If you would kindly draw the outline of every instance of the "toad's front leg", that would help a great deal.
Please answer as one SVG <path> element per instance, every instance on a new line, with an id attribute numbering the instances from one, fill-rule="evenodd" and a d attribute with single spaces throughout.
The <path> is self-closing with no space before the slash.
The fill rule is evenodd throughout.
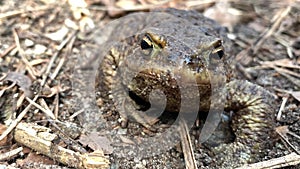
<path id="1" fill-rule="evenodd" d="M 233 110 L 234 114 L 232 120 L 232 128 L 236 136 L 236 138 L 234 142 L 228 145 L 222 145 L 216 148 L 215 149 L 217 160 L 223 168 L 233 168 L 247 163 L 251 163 L 257 161 L 262 153 L 262 152 L 267 145 L 272 143 L 272 134 L 274 129 L 275 123 L 274 119 L 275 115 L 274 96 L 269 92 L 263 88 L 255 84 L 251 83 L 247 81 L 242 81 L 236 80 L 231 82 L 226 85 L 227 93 L 227 103 L 225 106 L 225 110 Z"/>
<path id="2" fill-rule="evenodd" d="M 122 76 L 122 72 L 126 71 L 128 69 L 120 68 L 124 59 L 126 53 L 126 49 L 123 49 L 119 46 L 111 49 L 108 55 L 105 56 L 99 68 L 98 76 L 99 80 L 97 80 L 100 89 L 102 93 L 108 93 L 108 98 L 105 96 L 108 100 L 112 100 L 115 107 L 120 116 L 121 120 L 121 126 L 126 127 L 128 122 L 128 118 L 130 117 L 149 130 L 154 131 L 155 129 L 151 125 L 151 119 L 146 116 L 145 112 L 139 110 L 138 106 L 132 99 L 129 95 L 129 92 L 126 87 L 126 84 L 123 84 Z"/>
<path id="3" fill-rule="evenodd" d="M 123 87 L 120 83 L 116 84 L 114 86 L 117 90 L 113 93 L 114 103 L 117 108 L 118 113 L 120 114 L 121 120 L 121 125 L 122 127 L 126 127 L 128 122 L 128 118 L 130 118 L 130 117 L 138 123 L 142 125 L 151 131 L 156 131 L 156 129 L 151 125 L 155 123 L 156 119 L 152 118 L 147 116 L 144 111 L 139 110 L 139 105 L 136 104 L 134 100 L 130 97 L 128 92 Z"/>

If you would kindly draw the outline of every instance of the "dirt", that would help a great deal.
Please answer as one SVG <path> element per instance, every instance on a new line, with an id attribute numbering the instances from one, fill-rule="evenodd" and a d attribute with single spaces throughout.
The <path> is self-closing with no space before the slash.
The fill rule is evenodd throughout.
<path id="1" fill-rule="evenodd" d="M 130 11 L 121 10 L 121 12 L 107 8 L 116 5 L 124 7 L 122 0 L 110 4 L 100 0 L 92 0 L 86 1 L 91 7 L 83 9 L 89 9 L 90 15 L 83 10 L 79 11 L 82 15 L 79 19 L 74 16 L 69 4 L 56 1 L 52 4 L 37 0 L 17 1 L 2 0 L 0 4 L 1 14 L 9 14 L 8 16 L 0 15 L 0 77 L 9 72 L 17 72 L 28 77 L 32 80 L 31 90 L 33 95 L 39 93 L 53 112 L 57 114 L 57 119 L 62 122 L 72 122 L 80 126 L 80 119 L 70 118 L 77 110 L 71 102 L 72 94 L 72 78 L 74 71 L 75 63 L 85 59 L 80 50 L 83 45 L 92 45 L 81 36 L 92 30 L 87 26 L 82 30 L 75 30 L 76 26 L 72 25 L 71 20 L 76 25 L 87 24 L 89 18 L 97 26 L 101 26 L 130 12 L 139 11 L 138 2 L 134 1 L 128 1 Z M 277 117 L 282 102 L 286 97 L 286 103 L 283 107 L 280 118 L 276 120 L 277 131 L 283 133 L 283 138 L 275 133 L 274 144 L 271 148 L 263 150 L 265 155 L 260 161 L 272 159 L 286 155 L 292 152 L 300 152 L 300 100 L 295 93 L 300 87 L 300 44 L 300 5 L 295 2 L 285 16 L 283 11 L 288 9 L 288 3 L 282 3 L 276 0 L 268 5 L 258 2 L 235 1 L 229 4 L 232 9 L 239 10 L 241 15 L 234 15 L 228 12 L 221 13 L 228 10 L 218 10 L 214 3 L 191 6 L 191 1 L 172 1 L 159 7 L 195 8 L 200 12 L 211 12 L 211 16 L 223 16 L 221 22 L 229 27 L 234 44 L 233 48 L 235 52 L 239 65 L 237 70 L 241 77 L 269 89 L 276 97 L 278 110 L 271 115 Z M 158 155 L 143 159 L 136 158 L 132 159 L 120 158 L 113 154 L 108 153 L 112 168 L 185 168 L 184 158 L 179 144 L 173 148 Z M 24 92 L 21 86 L 15 86 L 0 94 L 0 110 L 3 122 L 7 120 L 8 115 L 16 116 L 28 105 L 28 101 L 22 101 L 21 105 L 15 106 Z M 29 158 L 30 148 L 0 163 L 7 166 L 23 168 L 44 168 L 50 166 L 54 168 L 63 168 L 68 167 L 54 161 L 46 163 L 39 163 Z M 194 152 L 198 168 L 208 168 L 217 167 L 209 148 L 196 144 Z M 101 109 L 106 115 L 105 119 L 113 126 L 117 127 L 119 132 L 124 132 L 128 131 L 133 134 L 145 132 L 140 125 L 130 123 L 127 128 L 122 129 L 118 121 L 118 116 L 113 110 Z M 22 121 L 26 122 L 35 123 L 52 128 L 55 132 L 59 131 L 51 124 L 48 116 L 32 107 Z M 58 55 L 52 65 L 48 77 L 53 74 L 61 61 L 63 65 L 54 78 L 47 78 L 47 83 L 41 88 L 40 83 L 45 77 L 47 68 L 51 62 L 51 57 Z M 0 153 L 5 153 L 19 145 L 9 136 L 7 141 L 0 146 Z M 58 51 L 58 46 L 75 32 L 76 37 L 75 41 L 70 40 L 64 48 Z M 156 1 L 150 1 L 142 4 L 143 10 L 151 9 Z M 13 83 L 10 81 L 0 81 L 0 90 L 4 89 Z M 31 64 L 36 73 L 31 73 L 26 60 Z M 276 20 L 280 25 L 271 32 L 272 26 L 276 25 Z M 282 20 L 274 18 L 278 14 L 284 16 Z M 192 140 L 197 143 L 194 132 L 191 133 Z M 286 167 L 290 169 L 299 168 L 299 165 Z M 268 30 L 270 31 L 270 36 L 264 36 Z M 281 126 L 286 126 L 288 130 L 282 130 Z M 19 52 L 16 41 L 20 42 Z M 91 147 L 85 147 L 87 151 L 91 151 Z M 57 40 L 50 39 L 55 37 L 61 38 Z M 76 134 L 73 139 L 79 140 Z M 64 26 L 68 31 L 64 34 Z M 86 16 L 88 19 L 84 20 L 82 16 Z M 98 100 L 98 105 L 101 105 L 101 100 Z M 49 34 L 56 32 L 60 35 Z M 258 43 L 262 39 L 264 43 Z M 19 40 L 15 39 L 18 34 Z"/>

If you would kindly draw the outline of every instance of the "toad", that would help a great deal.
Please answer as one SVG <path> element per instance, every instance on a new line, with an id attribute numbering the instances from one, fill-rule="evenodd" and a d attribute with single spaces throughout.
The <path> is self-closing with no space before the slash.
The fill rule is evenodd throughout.
<path id="1" fill-rule="evenodd" d="M 260 86 L 245 80 L 238 80 L 235 75 L 235 64 L 231 55 L 231 43 L 227 37 L 226 29 L 222 27 L 214 21 L 203 16 L 195 11 L 188 11 L 173 9 L 165 9 L 149 13 L 136 13 L 130 14 L 128 19 L 121 23 L 117 23 L 111 28 L 107 41 L 111 42 L 99 66 L 96 81 L 96 85 L 102 97 L 113 101 L 121 118 L 122 125 L 126 126 L 128 119 L 133 119 L 145 127 L 151 129 L 155 120 L 144 112 L 151 107 L 153 112 L 158 111 L 172 112 L 200 114 L 211 112 L 220 112 L 218 110 L 232 111 L 231 127 L 236 137 L 232 143 L 220 145 L 214 148 L 216 159 L 222 168 L 235 167 L 248 163 L 256 162 L 271 136 L 274 125 L 273 117 L 275 109 L 273 104 L 274 98 L 272 94 Z"/>

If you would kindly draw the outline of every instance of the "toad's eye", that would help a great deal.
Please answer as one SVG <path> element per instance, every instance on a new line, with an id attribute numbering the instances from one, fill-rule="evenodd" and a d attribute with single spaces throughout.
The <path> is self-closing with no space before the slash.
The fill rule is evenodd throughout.
<path id="1" fill-rule="evenodd" d="M 152 49 L 153 47 L 153 42 L 151 38 L 147 35 L 145 35 L 145 36 L 141 41 L 140 45 L 143 50 Z"/>
<path id="2" fill-rule="evenodd" d="M 153 57 L 158 55 L 157 54 L 166 46 L 166 41 L 164 37 L 164 36 L 157 35 L 152 33 L 146 33 L 144 37 L 142 39 L 140 44 L 142 51 L 143 54 L 149 56 Z"/>
<path id="3" fill-rule="evenodd" d="M 221 40 L 219 40 L 215 43 L 214 44 L 214 48 L 211 54 L 210 58 L 217 60 L 221 60 L 224 56 L 224 48 L 223 48 Z"/>

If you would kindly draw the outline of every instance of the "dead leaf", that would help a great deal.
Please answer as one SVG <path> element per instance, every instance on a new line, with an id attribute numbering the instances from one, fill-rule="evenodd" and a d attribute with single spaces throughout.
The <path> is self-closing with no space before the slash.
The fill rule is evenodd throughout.
<path id="1" fill-rule="evenodd" d="M 43 45 L 39 44 L 36 44 L 34 47 L 33 53 L 36 55 L 40 55 L 45 53 L 47 49 L 47 47 Z"/>
<path id="2" fill-rule="evenodd" d="M 8 145 L 8 140 L 7 135 L 6 137 L 3 137 L 5 138 L 0 141 L 0 146 L 3 146 Z M 6 131 L 7 127 L 6 125 L 2 124 L 0 124 L 0 134 L 1 136 L 3 132 L 4 133 Z"/>
<path id="3" fill-rule="evenodd" d="M 104 152 L 104 154 L 111 154 L 113 151 L 113 147 L 109 144 L 111 144 L 111 141 L 106 137 L 98 135 L 96 132 L 94 132 L 87 135 L 83 135 L 79 138 L 79 142 L 85 146 L 87 146 L 91 148 L 91 149 L 95 151 L 98 150 L 103 150 Z"/>
<path id="4" fill-rule="evenodd" d="M 107 11 L 109 16 L 112 17 L 116 17 L 121 15 L 125 13 L 125 11 L 123 10 L 117 10 L 119 9 L 115 7 L 114 1 L 108 0 L 101 0 L 101 4 L 102 2 L 106 7 L 108 11 Z"/>
<path id="5" fill-rule="evenodd" d="M 287 133 L 289 133 L 289 131 L 288 126 L 280 126 L 276 127 L 275 131 L 279 134 L 284 136 L 287 137 Z"/>
<path id="6" fill-rule="evenodd" d="M 135 145 L 135 142 L 128 138 L 120 135 L 120 139 L 121 139 L 123 143 Z"/>
<path id="7" fill-rule="evenodd" d="M 34 46 L 34 42 L 33 41 L 29 39 L 25 39 L 24 43 L 26 47 L 30 47 Z"/>
<path id="8" fill-rule="evenodd" d="M 72 20 L 67 18 L 64 22 L 64 23 L 68 28 L 72 28 L 74 30 L 78 30 L 79 28 L 77 24 L 73 21 Z"/>
<path id="9" fill-rule="evenodd" d="M 236 9 L 232 8 L 228 2 L 226 1 L 221 1 L 217 3 L 216 2 L 215 6 L 209 8 L 204 12 L 204 16 L 208 17 L 217 21 L 223 26 L 230 28 L 228 29 L 233 29 L 233 26 L 240 22 L 242 16 L 242 12 Z"/>
<path id="10" fill-rule="evenodd" d="M 45 85 L 45 86 L 42 91 L 42 96 L 49 98 L 61 92 L 65 91 L 65 89 L 64 89 L 60 86 L 58 85 L 50 88 L 49 86 Z"/>
<path id="11" fill-rule="evenodd" d="M 31 79 L 27 76 L 21 73 L 17 72 L 9 72 L 3 80 L 3 81 L 8 80 L 6 81 L 10 81 L 17 84 L 20 88 L 25 94 L 25 96 L 29 97 L 33 94 L 32 93 L 30 89 L 30 87 L 32 83 Z"/>
<path id="12" fill-rule="evenodd" d="M 137 4 L 137 2 L 136 1 L 128 0 L 119 0 L 121 1 L 117 1 L 115 5 L 118 7 L 122 8 L 123 9 L 133 9 Z"/>
<path id="13" fill-rule="evenodd" d="M 95 25 L 93 21 L 90 17 L 84 16 L 84 18 L 83 16 L 79 22 L 79 23 L 80 30 L 84 31 L 82 30 L 90 30 L 96 27 L 95 26 Z"/>
<path id="14" fill-rule="evenodd" d="M 40 155 L 34 152 L 30 152 L 26 158 L 22 160 L 18 160 L 17 164 L 24 167 L 24 166 L 35 163 L 43 164 L 48 165 L 52 165 L 56 163 L 51 159 L 46 156 L 42 155 Z"/>
<path id="15" fill-rule="evenodd" d="M 64 25 L 60 28 L 62 29 L 60 29 L 55 32 L 45 34 L 45 36 L 49 38 L 54 41 L 61 41 L 65 38 L 69 31 L 69 29 L 65 26 Z"/>
<path id="16" fill-rule="evenodd" d="M 300 102 L 300 91 L 295 91 L 291 92 L 291 94 L 294 98 Z"/>

